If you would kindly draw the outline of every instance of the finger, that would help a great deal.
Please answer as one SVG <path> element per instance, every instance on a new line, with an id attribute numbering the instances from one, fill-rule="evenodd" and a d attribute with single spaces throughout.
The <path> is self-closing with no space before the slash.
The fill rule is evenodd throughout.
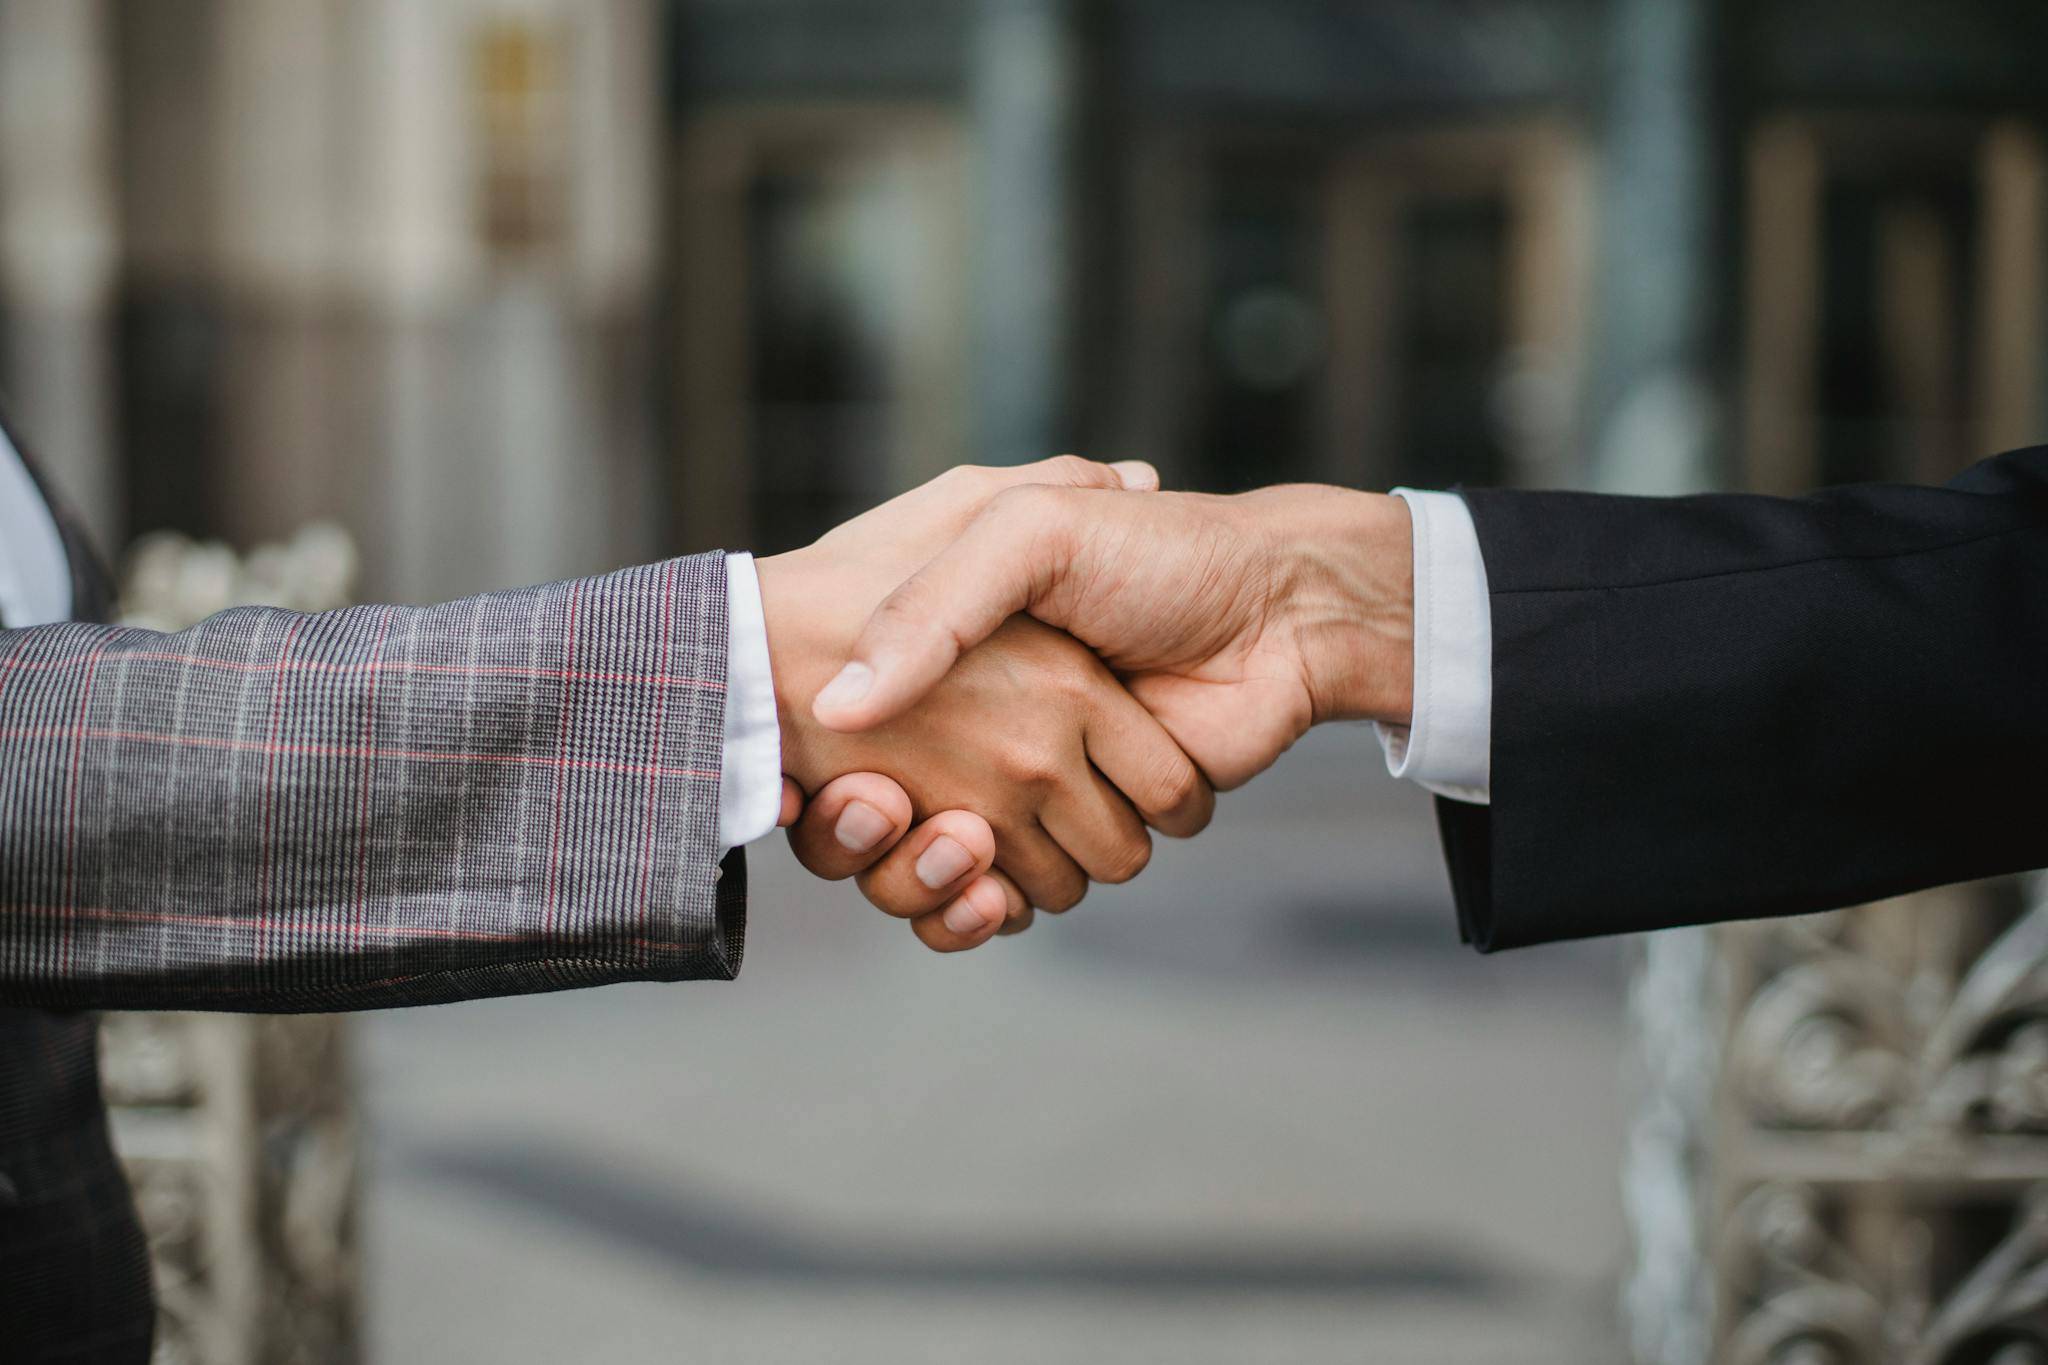
<path id="1" fill-rule="evenodd" d="M 813 701 L 813 714 L 826 728 L 841 731 L 863 730 L 902 712 L 940 680 L 964 651 L 981 641 L 1010 616 L 1024 610 L 1054 585 L 1071 551 L 1072 490 L 1033 485 L 1010 488 L 993 498 L 958 537 L 923 569 L 899 586 L 871 615 L 853 649 L 851 659 Z"/>
<path id="2" fill-rule="evenodd" d="M 1128 460 L 1105 464 L 1070 454 L 1019 465 L 986 467 L 998 488 L 1036 484 L 1129 491 L 1156 491 L 1160 486 L 1160 477 L 1155 467 L 1142 460 Z"/>
<path id="3" fill-rule="evenodd" d="M 859 887 L 870 902 L 886 913 L 902 918 L 914 918 L 947 905 L 981 874 L 988 870 L 996 853 L 996 837 L 985 819 L 971 812 L 957 810 L 938 813 L 915 828 L 885 856 L 859 875 Z"/>
<path id="4" fill-rule="evenodd" d="M 1007 878 L 991 873 L 977 878 L 955 899 L 942 908 L 915 918 L 911 923 L 912 933 L 926 946 L 937 952 L 958 952 L 978 946 L 1005 929 L 1017 913 L 1029 914 L 1021 893 Z"/>
<path id="5" fill-rule="evenodd" d="M 786 828 L 794 824 L 802 813 L 805 803 L 801 788 L 785 774 L 782 779 L 782 791 L 777 826 Z"/>
<path id="6" fill-rule="evenodd" d="M 1064 912 L 1080 902 L 1087 893 L 1088 880 L 1081 868 L 1045 830 L 1036 827 L 1020 832 L 1006 831 L 999 843 L 1000 868 L 1020 887 L 1029 906 L 1055 913 Z"/>
<path id="7" fill-rule="evenodd" d="M 1084 737 L 1090 762 L 1139 812 L 1150 826 L 1171 837 L 1187 838 L 1203 830 L 1214 813 L 1214 790 L 1196 765 L 1153 716 L 1121 686 L 1106 690 L 1099 711 L 1088 719 Z"/>
<path id="8" fill-rule="evenodd" d="M 1007 909 L 1004 924 L 997 932 L 1001 935 L 1015 934 L 1030 926 L 1036 914 L 1022 891 L 1010 877 L 998 868 L 993 868 L 987 876 L 1004 890 Z"/>
<path id="9" fill-rule="evenodd" d="M 1080 778 L 1052 792 L 1039 815 L 1044 830 L 1094 882 L 1125 883 L 1140 873 L 1151 858 L 1151 840 L 1142 819 L 1117 790 L 1091 769 Z"/>
<path id="10" fill-rule="evenodd" d="M 1235 790 L 1269 767 L 1296 739 L 1290 691 L 1262 681 L 1240 685 L 1241 699 L 1231 706 L 1218 706 L 1214 700 L 1215 685 L 1178 675 L 1153 671 L 1125 679 L 1131 697 L 1159 719 L 1162 726 L 1185 753 L 1202 755 L 1202 774 L 1216 792 Z"/>
<path id="11" fill-rule="evenodd" d="M 889 852 L 912 826 L 912 801 L 894 780 L 876 773 L 855 773 L 842 776 L 827 784 L 804 808 L 788 835 L 792 852 L 806 869 L 825 880 L 841 880 L 867 869 Z"/>

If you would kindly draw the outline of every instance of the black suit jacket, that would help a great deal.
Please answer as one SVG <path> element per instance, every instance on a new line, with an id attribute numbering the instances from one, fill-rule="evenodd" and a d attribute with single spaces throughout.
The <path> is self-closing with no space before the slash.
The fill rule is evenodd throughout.
<path id="1" fill-rule="evenodd" d="M 1465 938 L 1486 950 L 1585 936 L 1836 908 L 1921 888 L 2048 865 L 2048 446 L 1987 460 L 1945 487 L 1848 486 L 1794 499 L 1732 494 L 1659 500 L 1558 492 L 1468 491 L 1488 578 L 1494 640 L 1490 808 L 1442 800 L 1438 813 Z"/>

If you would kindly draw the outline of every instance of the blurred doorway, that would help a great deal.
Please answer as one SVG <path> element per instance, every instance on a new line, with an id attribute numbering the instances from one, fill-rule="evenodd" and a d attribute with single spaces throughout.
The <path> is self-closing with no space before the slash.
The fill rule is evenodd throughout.
<path id="1" fill-rule="evenodd" d="M 1534 118 L 1478 126 L 1333 135 L 1326 130 L 1157 134 L 1138 166 L 1132 275 L 1136 384 L 1132 425 L 1143 448 L 1186 450 L 1195 484 L 1223 491 L 1301 478 L 1362 485 L 1539 482 L 1569 475 L 1583 341 L 1589 170 L 1581 138 L 1557 120 Z"/>
<path id="2" fill-rule="evenodd" d="M 677 388 L 681 405 L 672 462 L 676 520 L 689 547 L 744 543 L 770 552 L 805 543 L 881 498 L 965 458 L 964 173 L 954 117 L 934 110 L 864 106 L 715 111 L 694 119 L 683 136 L 675 199 Z"/>
<path id="3" fill-rule="evenodd" d="M 1983 455 L 2039 439 L 2038 377 L 2043 371 L 2043 276 L 2048 248 L 2048 164 L 2039 135 L 2022 125 L 1938 116 L 1828 114 L 1775 117 L 1757 130 L 1748 148 L 1747 479 L 1759 491 L 1794 492 L 1820 485 L 1879 480 L 1941 483 Z"/>

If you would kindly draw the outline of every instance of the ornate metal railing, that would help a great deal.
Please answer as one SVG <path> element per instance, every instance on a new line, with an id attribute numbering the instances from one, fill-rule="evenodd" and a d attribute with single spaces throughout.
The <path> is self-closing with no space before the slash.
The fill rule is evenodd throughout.
<path id="1" fill-rule="evenodd" d="M 348 1032 L 341 1016 L 245 1016 L 128 1012 L 105 1017 L 102 1067 L 116 1135 L 149 1237 L 161 1310 L 155 1365 L 350 1365 L 359 1359 L 358 1132 L 349 1079 Z M 178 629 L 232 604 L 259 603 L 321 611 L 350 601 L 357 558 L 345 532 L 316 524 L 281 546 L 265 546 L 240 559 L 225 547 L 167 535 L 141 542 L 130 555 L 123 593 L 123 620 L 160 629 Z"/>
<path id="2" fill-rule="evenodd" d="M 1671 1365 L 2048 1365 L 2048 874 L 2028 881 L 1950 888 L 1827 916 L 1660 936 L 1644 946 L 1632 996 L 1638 1051 L 1638 1104 L 1625 1181 L 1638 1258 L 1624 1301 L 1637 1359 Z"/>

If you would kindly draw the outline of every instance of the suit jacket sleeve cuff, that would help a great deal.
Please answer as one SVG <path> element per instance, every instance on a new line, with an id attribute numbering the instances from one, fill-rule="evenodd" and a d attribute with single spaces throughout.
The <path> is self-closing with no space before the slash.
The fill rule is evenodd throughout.
<path id="1" fill-rule="evenodd" d="M 1453 800 L 1486 805 L 1490 799 L 1492 640 L 1487 575 L 1472 517 L 1464 499 L 1455 493 L 1423 492 L 1402 488 L 1393 491 L 1410 509 L 1413 528 L 1414 630 L 1413 716 L 1410 726 L 1376 725 L 1390 773 Z"/>

